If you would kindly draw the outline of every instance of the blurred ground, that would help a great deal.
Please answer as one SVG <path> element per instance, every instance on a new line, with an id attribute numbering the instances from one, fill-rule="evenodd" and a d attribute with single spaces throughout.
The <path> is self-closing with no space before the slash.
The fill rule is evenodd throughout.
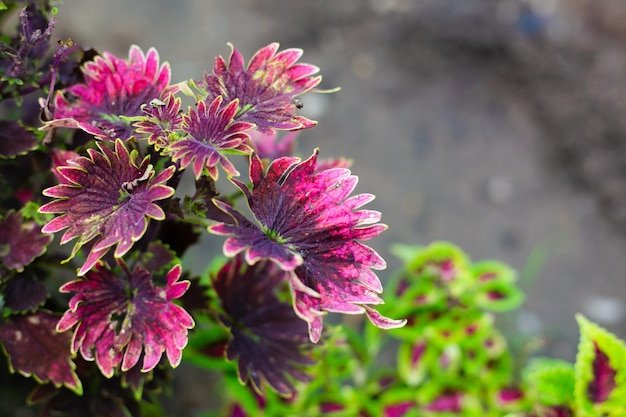
<path id="1" fill-rule="evenodd" d="M 440 238 L 457 243 L 475 259 L 495 258 L 509 263 L 522 274 L 529 296 L 513 331 L 548 334 L 547 353 L 573 360 L 578 334 L 573 314 L 580 312 L 626 338 L 626 119 L 623 115 L 626 96 L 626 2 L 618 0 L 344 0 L 340 1 L 168 0 L 65 0 L 60 9 L 56 37 L 72 37 L 80 44 L 126 56 L 130 43 L 157 48 L 162 59 L 171 62 L 174 81 L 198 77 L 212 66 L 213 56 L 229 54 L 227 42 L 232 42 L 248 59 L 255 50 L 275 40 L 283 47 L 302 47 L 305 51 L 303 61 L 318 65 L 324 77 L 322 88 L 343 87 L 338 94 L 304 96 L 305 113 L 320 122 L 318 126 L 301 134 L 301 152 L 305 155 L 320 146 L 322 156 L 346 156 L 354 159 L 353 172 L 360 177 L 359 191 L 378 195 L 369 208 L 381 210 L 390 230 L 373 244 L 389 261 L 390 269 L 397 265 L 386 249 L 391 242 L 426 244 Z M 205 394 L 186 386 L 182 399 L 190 416 Z M 202 270 L 206 253 L 220 248 L 209 242 L 188 257 L 197 271 Z"/>

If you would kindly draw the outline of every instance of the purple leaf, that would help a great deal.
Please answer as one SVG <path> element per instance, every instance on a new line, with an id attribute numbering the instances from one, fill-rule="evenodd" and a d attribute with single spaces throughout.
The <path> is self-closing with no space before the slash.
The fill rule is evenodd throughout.
<path id="1" fill-rule="evenodd" d="M 179 264 L 169 271 L 166 284 L 163 288 L 154 286 L 150 273 L 138 266 L 131 272 L 120 259 L 119 263 L 126 276 L 118 276 L 99 262 L 93 271 L 88 272 L 85 278 L 69 282 L 60 288 L 60 292 L 75 292 L 69 303 L 70 309 L 64 314 L 57 326 L 58 331 L 63 332 L 75 327 L 72 345 L 72 352 L 79 351 L 86 360 L 95 360 L 103 375 L 110 377 L 118 367 L 123 371 L 127 371 L 135 366 L 142 356 L 142 371 L 146 372 L 156 367 L 164 351 L 174 368 L 181 362 L 182 350 L 186 346 L 188 329 L 194 326 L 193 318 L 183 309 L 171 301 L 182 296 L 189 286 L 189 281 L 178 281 L 182 270 Z"/>
<path id="2" fill-rule="evenodd" d="M 321 75 L 314 76 L 319 70 L 316 66 L 308 64 L 295 64 L 302 54 L 301 49 L 288 49 L 277 53 L 279 43 L 273 43 L 261 49 L 253 56 L 247 68 L 244 67 L 243 56 L 231 45 L 232 50 L 228 64 L 221 56 L 216 58 L 212 74 L 205 74 L 204 79 L 198 83 L 200 88 L 206 92 L 207 100 L 211 101 L 220 96 L 224 98 L 225 104 L 238 98 L 240 110 L 236 118 L 240 121 L 254 123 L 261 132 L 269 134 L 273 133 L 274 129 L 293 130 L 313 127 L 317 123 L 295 113 L 302 106 L 300 101 L 295 99 L 300 95 L 312 89 L 320 83 Z"/>
<path id="3" fill-rule="evenodd" d="M 25 376 L 33 376 L 38 382 L 50 382 L 57 387 L 64 386 L 79 394 L 82 393 L 82 385 L 75 372 L 75 364 L 71 361 L 70 342 L 70 336 L 66 334 L 59 334 L 54 330 L 59 318 L 47 312 L 39 311 L 33 314 L 12 316 L 0 326 L 0 339 L 8 355 L 12 372 L 16 371 Z"/>
<path id="4" fill-rule="evenodd" d="M 83 65 L 84 83 L 74 85 L 56 94 L 53 101 L 53 119 L 46 123 L 45 127 L 62 127 L 79 128 L 102 140 L 128 139 L 133 133 L 130 124 L 124 121 L 120 116 L 132 117 L 142 115 L 142 105 L 160 97 L 162 92 L 167 88 L 170 81 L 170 68 L 168 62 L 159 67 L 159 56 L 156 50 L 151 48 L 145 55 L 138 46 L 134 45 L 130 48 L 128 60 L 119 58 L 108 52 Z"/>
<path id="5" fill-rule="evenodd" d="M 142 108 L 144 115 L 134 125 L 137 133 L 142 133 L 147 135 L 148 143 L 154 146 L 157 151 L 167 146 L 170 142 L 170 135 L 182 127 L 183 118 L 180 111 L 181 99 L 174 96 L 175 88 L 168 88 L 163 93 L 163 100 L 153 100 Z"/>
<path id="6" fill-rule="evenodd" d="M 22 273 L 9 279 L 3 291 L 5 302 L 5 306 L 14 311 L 21 311 L 34 310 L 45 302 L 48 295 L 47 289 L 44 283 L 32 274 L 28 273 Z"/>
<path id="7" fill-rule="evenodd" d="M 37 257 L 43 254 L 46 250 L 47 245 L 51 242 L 52 236 L 41 233 L 41 227 L 33 221 L 24 221 L 21 214 L 10 211 L 4 218 L 0 218 L 0 258 L 5 267 L 20 272 Z"/>
<path id="8" fill-rule="evenodd" d="M 78 395 L 67 390 L 61 390 L 55 389 L 49 385 L 39 385 L 30 394 L 28 400 L 29 405 L 40 405 L 39 417 L 56 417 L 60 416 L 69 417 L 137 417 L 141 415 L 138 400 L 120 379 L 116 378 L 108 379 L 94 377 L 90 363 L 78 360 L 78 372 L 85 383 L 84 394 Z M 144 374 L 143 379 L 152 374 Z"/>
<path id="9" fill-rule="evenodd" d="M 310 158 L 300 163 L 299 158 L 284 157 L 273 161 L 265 173 L 259 156 L 251 156 L 250 174 L 253 184 L 252 192 L 240 181 L 232 180 L 247 197 L 248 204 L 256 222 L 249 221 L 239 212 L 224 202 L 215 199 L 217 205 L 234 219 L 231 223 L 220 223 L 209 228 L 211 232 L 228 237 L 224 245 L 224 253 L 230 257 L 243 252 L 247 263 L 252 265 L 261 260 L 270 260 L 291 274 L 289 281 L 294 294 L 294 304 L 297 314 L 309 323 L 311 340 L 316 342 L 320 336 L 322 315 L 327 311 L 355 314 L 366 313 L 375 325 L 385 328 L 404 326 L 404 321 L 392 320 L 383 317 L 367 306 L 381 304 L 379 294 L 383 287 L 372 269 L 385 269 L 386 263 L 372 248 L 359 243 L 381 234 L 388 226 L 378 223 L 381 213 L 370 210 L 357 210 L 374 198 L 369 194 L 350 196 L 358 180 L 348 169 L 339 168 L 320 171 L 316 170 L 317 150 Z"/>
<path id="10" fill-rule="evenodd" d="M 72 183 L 64 177 L 58 170 L 58 168 L 64 166 L 68 165 L 68 161 L 79 157 L 80 155 L 74 151 L 68 150 L 64 150 L 57 148 L 52 149 L 50 154 L 52 158 L 52 163 L 51 170 L 54 175 L 59 183 L 70 184 Z"/>
<path id="11" fill-rule="evenodd" d="M 0 157 L 11 157 L 28 152 L 37 146 L 37 138 L 35 134 L 21 126 L 18 122 L 2 120 L 0 123 Z"/>
<path id="12" fill-rule="evenodd" d="M 190 109 L 188 114 L 183 116 L 182 130 L 187 133 L 186 137 L 168 142 L 164 152 L 171 157 L 173 161 L 178 162 L 182 170 L 192 165 L 196 180 L 205 172 L 215 181 L 218 177 L 217 165 L 221 165 L 229 176 L 238 176 L 239 174 L 232 163 L 225 156 L 225 152 L 245 154 L 249 154 L 252 150 L 245 142 L 250 138 L 245 132 L 252 128 L 253 124 L 233 120 L 238 108 L 238 100 L 234 100 L 221 108 L 222 97 L 218 96 L 211 102 L 200 101 L 197 106 L 197 111 Z"/>
<path id="13" fill-rule="evenodd" d="M 10 39 L 9 30 L 3 33 L 2 52 L 0 56 L 0 71 L 2 75 L 0 82 L 0 100 L 11 97 L 23 96 L 39 89 L 49 80 L 50 72 L 40 68 L 40 62 L 49 49 L 49 41 L 56 22 L 55 17 L 52 13 L 48 19 L 49 9 L 43 5 L 39 5 L 34 2 L 30 2 L 20 10 L 17 33 Z"/>
<path id="14" fill-rule="evenodd" d="M 290 378 L 307 382 L 310 378 L 303 372 L 302 367 L 313 363 L 311 359 L 305 355 L 303 349 L 309 346 L 307 327 L 305 323 L 297 317 L 290 305 L 280 301 L 276 294 L 279 286 L 285 284 L 288 274 L 270 262 L 260 262 L 252 266 L 247 266 L 241 255 L 229 260 L 213 278 L 214 287 L 221 302 L 224 314 L 221 318 L 224 324 L 229 327 L 232 338 L 227 345 L 227 356 L 229 360 L 238 359 L 238 374 L 242 382 L 249 380 L 257 392 L 262 393 L 263 380 L 282 395 L 287 396 L 294 393 L 295 388 Z"/>
<path id="15" fill-rule="evenodd" d="M 165 184 L 175 171 L 173 165 L 157 175 L 147 157 L 140 161 L 136 152 L 129 153 L 122 141 L 117 139 L 114 151 L 98 141 L 99 152 L 89 148 L 89 157 L 80 157 L 66 161 L 68 165 L 57 168 L 57 173 L 65 179 L 58 185 L 44 190 L 44 195 L 57 199 L 39 208 L 41 213 L 61 213 L 42 228 L 42 232 L 55 233 L 67 228 L 59 243 L 63 244 L 77 237 L 70 258 L 86 243 L 94 240 L 94 244 L 78 274 L 83 276 L 112 246 L 116 246 L 114 255 L 118 258 L 124 255 L 144 234 L 147 228 L 149 219 L 161 220 L 165 219 L 165 213 L 155 201 L 169 198 L 175 190 Z"/>

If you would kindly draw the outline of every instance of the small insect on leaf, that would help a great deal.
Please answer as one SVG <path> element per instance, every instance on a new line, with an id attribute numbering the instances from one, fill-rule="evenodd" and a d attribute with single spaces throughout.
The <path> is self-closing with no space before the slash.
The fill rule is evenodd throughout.
<path id="1" fill-rule="evenodd" d="M 297 97 L 296 97 L 292 99 L 292 103 L 294 104 L 296 108 L 301 109 L 305 106 L 304 105 L 301 99 Z"/>

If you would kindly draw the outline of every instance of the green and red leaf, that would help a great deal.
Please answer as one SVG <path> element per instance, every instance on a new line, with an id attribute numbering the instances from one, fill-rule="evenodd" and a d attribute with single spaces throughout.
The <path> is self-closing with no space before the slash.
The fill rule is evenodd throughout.
<path id="1" fill-rule="evenodd" d="M 577 320 L 580 326 L 581 336 L 575 367 L 576 375 L 575 396 L 576 408 L 582 417 L 603 415 L 626 415 L 626 344 L 611 333 L 596 324 L 589 321 L 581 315 L 577 315 Z"/>

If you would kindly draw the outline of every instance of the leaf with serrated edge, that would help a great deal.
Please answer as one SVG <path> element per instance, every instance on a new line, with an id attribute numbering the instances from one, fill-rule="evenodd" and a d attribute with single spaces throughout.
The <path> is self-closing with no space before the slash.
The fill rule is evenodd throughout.
<path id="1" fill-rule="evenodd" d="M 81 396 L 83 390 L 81 382 L 75 372 L 75 365 L 71 359 L 70 342 L 71 334 L 58 334 L 55 329 L 59 317 L 47 312 L 40 311 L 32 314 L 13 316 L 0 327 L 0 340 L 9 359 L 10 372 L 16 371 L 25 376 L 31 376 L 41 383 L 51 382 L 57 387 L 64 386 Z"/>
<path id="2" fill-rule="evenodd" d="M 577 417 L 593 417 L 601 415 L 622 415 L 626 414 L 626 357 L 626 344 L 611 333 L 596 324 L 589 321 L 581 315 L 576 316 L 580 327 L 581 337 L 575 367 L 576 374 L 575 397 L 575 402 L 577 410 Z M 597 384 L 603 385 L 598 388 Z"/>

